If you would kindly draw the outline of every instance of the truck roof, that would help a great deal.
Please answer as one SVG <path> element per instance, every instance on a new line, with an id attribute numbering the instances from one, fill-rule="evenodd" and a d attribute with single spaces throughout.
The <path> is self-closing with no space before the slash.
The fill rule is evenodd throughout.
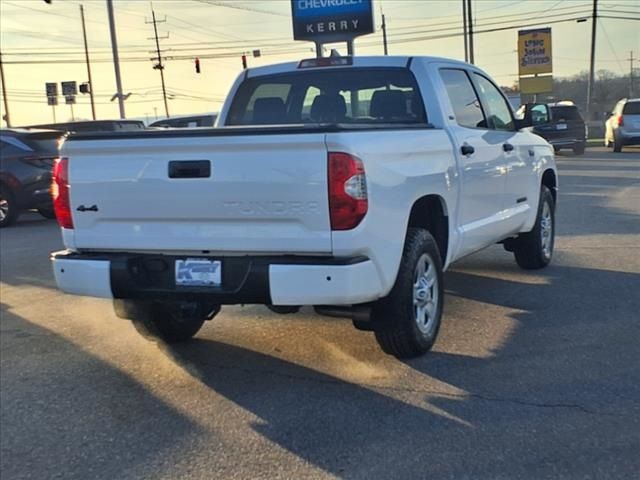
<path id="1" fill-rule="evenodd" d="M 424 63 L 439 62 L 445 62 L 455 64 L 462 66 L 470 66 L 466 62 L 448 58 L 431 56 L 403 56 L 352 56 L 352 66 L 359 67 L 404 67 L 408 65 L 410 61 L 414 61 L 418 60 Z M 289 72 L 298 70 L 300 61 L 296 61 L 251 68 L 247 70 L 247 77 L 259 76 Z M 344 64 L 335 66 L 306 67 L 305 70 L 310 70 L 334 68 L 345 68 Z M 314 59 L 312 57 L 300 60 Z M 323 57 L 327 59 L 332 57 Z"/>

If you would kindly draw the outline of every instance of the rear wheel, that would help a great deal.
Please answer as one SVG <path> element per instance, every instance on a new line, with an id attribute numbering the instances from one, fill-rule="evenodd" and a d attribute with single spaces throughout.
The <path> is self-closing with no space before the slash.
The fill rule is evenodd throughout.
<path id="1" fill-rule="evenodd" d="M 549 189 L 543 185 L 541 189 L 537 218 L 533 229 L 529 232 L 522 234 L 517 238 L 512 246 L 516 261 L 519 266 L 524 269 L 540 269 L 545 267 L 550 263 L 553 253 L 555 234 L 555 206 L 553 197 Z"/>
<path id="2" fill-rule="evenodd" d="M 19 213 L 14 195 L 8 188 L 0 186 L 0 228 L 7 227 L 16 221 Z"/>
<path id="3" fill-rule="evenodd" d="M 219 310 L 219 306 L 212 314 L 206 315 L 197 304 L 186 303 L 120 300 L 114 300 L 114 308 L 118 317 L 130 319 L 138 333 L 150 340 L 163 343 L 172 344 L 186 341 L 192 338 L 200 329 L 207 318 L 212 318 Z"/>
<path id="4" fill-rule="evenodd" d="M 613 151 L 617 153 L 621 152 L 622 148 L 623 145 L 621 140 L 616 136 L 614 134 Z"/>
<path id="5" fill-rule="evenodd" d="M 372 322 L 376 338 L 383 351 L 399 358 L 409 358 L 421 355 L 430 350 L 436 339 L 441 321 L 444 293 L 441 257 L 435 240 L 427 230 L 415 228 L 409 228 L 403 254 L 396 282 L 389 295 L 374 304 L 372 310 Z"/>

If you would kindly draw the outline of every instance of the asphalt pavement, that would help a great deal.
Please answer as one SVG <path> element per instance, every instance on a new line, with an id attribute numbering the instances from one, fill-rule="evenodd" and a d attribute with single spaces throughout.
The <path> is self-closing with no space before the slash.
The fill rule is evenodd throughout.
<path id="1" fill-rule="evenodd" d="M 13 227 L 0 231 L 0 475 L 1 479 L 290 479 L 323 478 L 374 479 L 632 479 L 640 472 L 640 148 L 617 154 L 595 147 L 582 156 L 558 155 L 560 190 L 557 214 L 558 234 L 553 264 L 542 272 L 519 271 L 511 255 L 497 245 L 455 264 L 445 276 L 447 292 L 442 329 L 433 353 L 405 363 L 381 353 L 371 333 L 356 331 L 347 320 L 318 317 L 308 308 L 295 315 L 279 316 L 260 306 L 228 307 L 204 327 L 193 342 L 164 349 L 139 337 L 129 322 L 115 318 L 109 301 L 63 295 L 55 289 L 47 253 L 62 247 L 57 225 L 28 213 Z"/>

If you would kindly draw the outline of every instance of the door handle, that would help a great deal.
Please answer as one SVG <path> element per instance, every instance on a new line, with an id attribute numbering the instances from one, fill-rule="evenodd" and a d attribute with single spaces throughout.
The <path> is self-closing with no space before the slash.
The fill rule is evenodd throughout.
<path id="1" fill-rule="evenodd" d="M 464 144 L 466 145 L 464 145 L 461 146 L 461 153 L 466 156 L 470 156 L 470 155 L 474 154 L 475 150 L 473 146 Z"/>
<path id="2" fill-rule="evenodd" d="M 508 143 L 504 143 L 503 145 L 503 149 L 505 152 L 509 152 L 514 150 L 514 146 L 512 144 Z"/>
<path id="3" fill-rule="evenodd" d="M 170 161 L 169 163 L 168 174 L 169 178 L 208 178 L 211 174 L 211 162 L 208 160 L 196 160 L 194 161 Z"/>

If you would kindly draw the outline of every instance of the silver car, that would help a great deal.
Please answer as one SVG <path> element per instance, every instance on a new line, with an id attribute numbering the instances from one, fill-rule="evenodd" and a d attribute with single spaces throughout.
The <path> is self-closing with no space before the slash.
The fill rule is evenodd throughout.
<path id="1" fill-rule="evenodd" d="M 604 142 L 605 146 L 613 146 L 614 152 L 620 152 L 623 146 L 634 145 L 640 145 L 640 98 L 634 99 L 623 99 L 618 102 L 612 112 L 605 124 L 605 137 Z"/>

